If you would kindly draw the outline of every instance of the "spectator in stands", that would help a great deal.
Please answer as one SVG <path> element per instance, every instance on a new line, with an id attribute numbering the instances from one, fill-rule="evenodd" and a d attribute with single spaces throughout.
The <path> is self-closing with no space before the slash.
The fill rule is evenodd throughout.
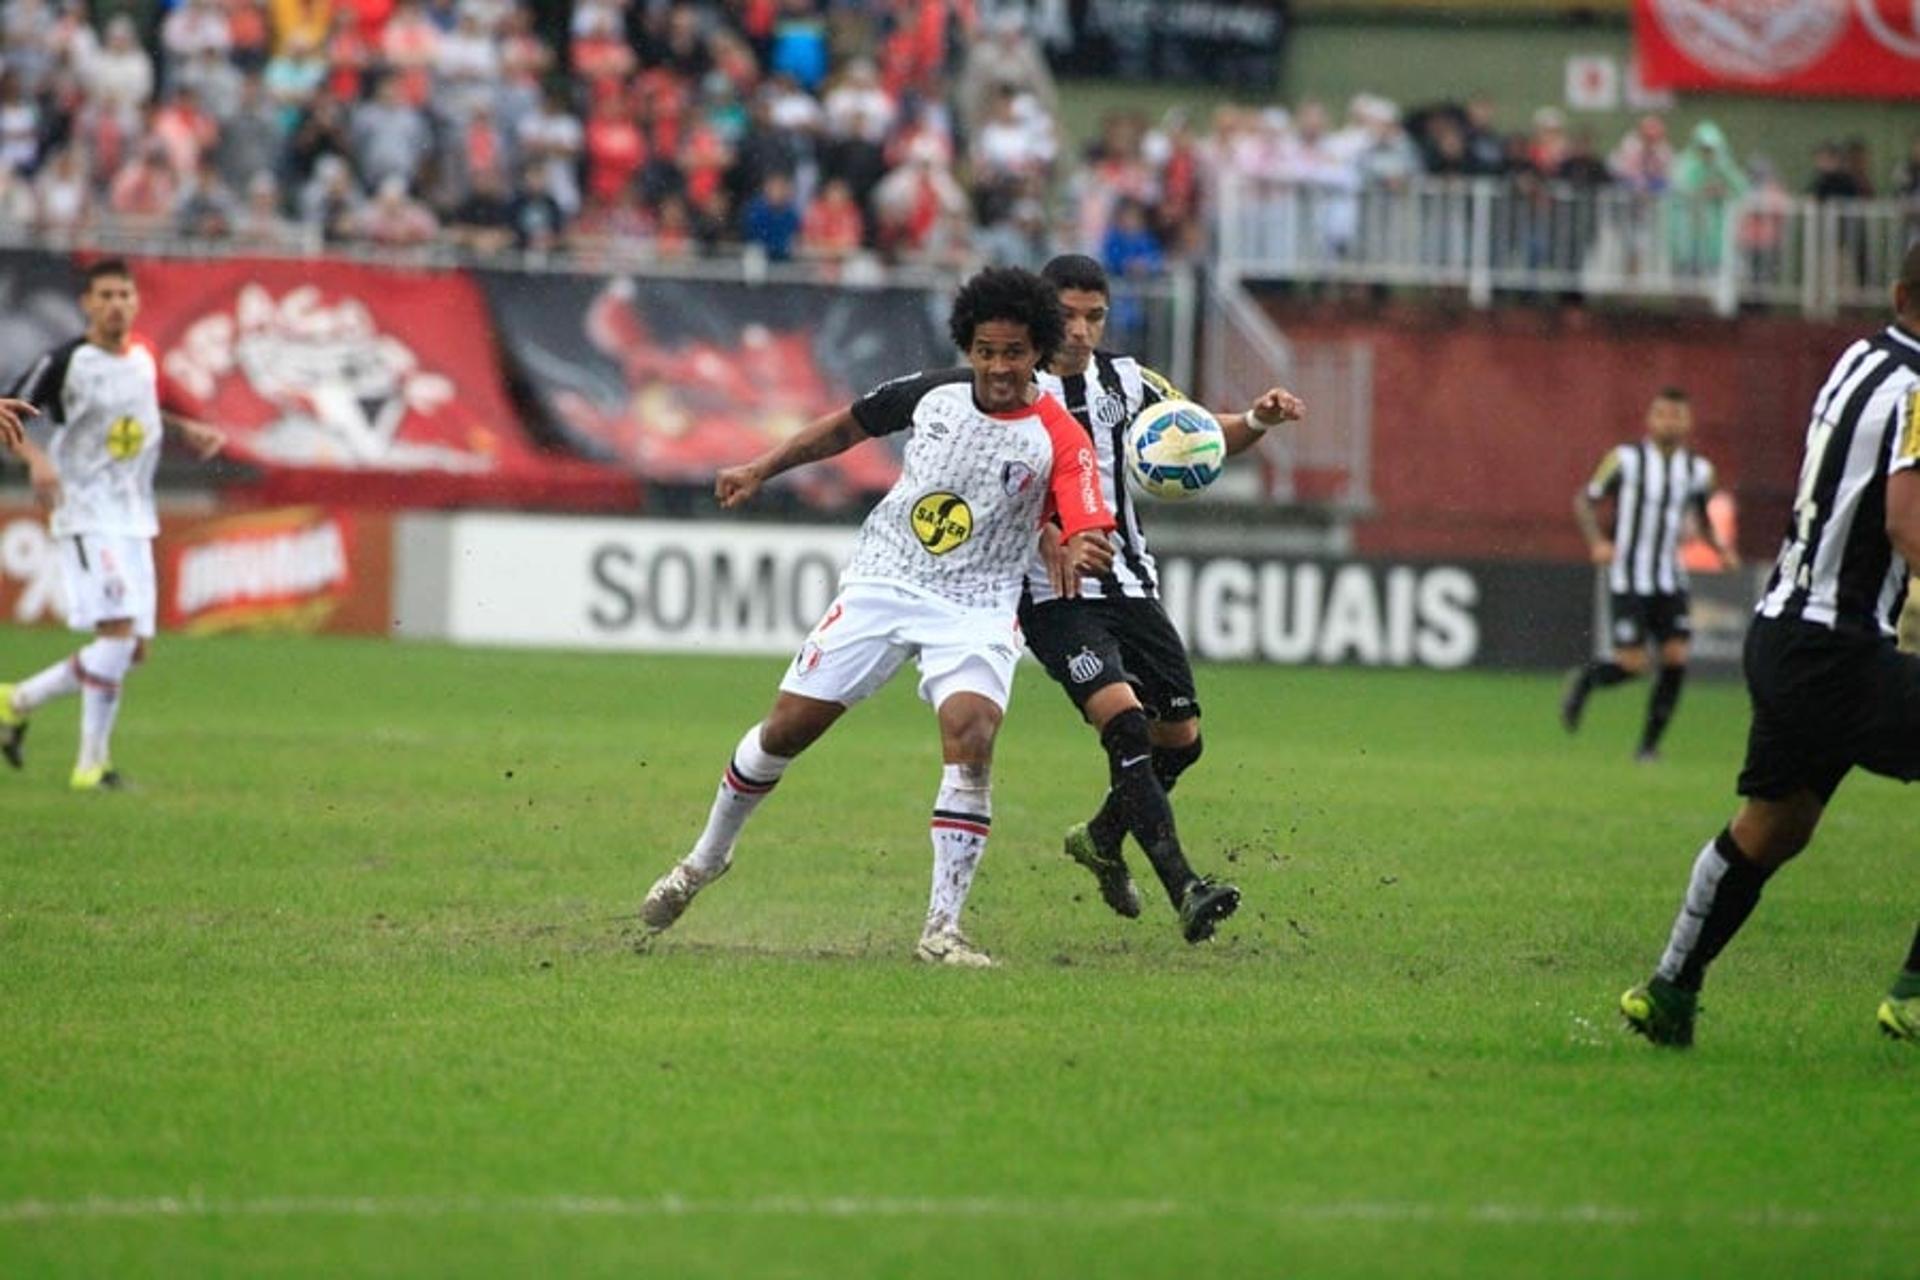
<path id="1" fill-rule="evenodd" d="M 584 148 L 587 170 L 586 209 L 591 210 L 609 208 L 634 182 L 647 157 L 645 141 L 625 97 L 616 91 L 603 91 L 595 102 L 584 132 Z"/>
<path id="2" fill-rule="evenodd" d="M 1023 14 L 1009 9 L 994 16 L 987 24 L 986 38 L 971 43 L 957 89 L 962 121 L 969 136 L 974 136 L 994 112 L 1006 86 L 1034 97 L 1042 114 L 1051 119 L 1058 116 L 1059 102 L 1057 87 L 1039 47 L 1027 32 Z"/>
<path id="3" fill-rule="evenodd" d="M 237 110 L 223 122 L 214 149 L 222 179 L 235 191 L 247 190 L 252 174 L 271 173 L 277 170 L 285 140 L 275 113 L 270 110 L 262 78 L 256 74 L 245 77 Z"/>
<path id="4" fill-rule="evenodd" d="M 1813 158 L 1815 173 L 1808 193 L 1817 200 L 1858 199 L 1865 195 L 1857 177 L 1847 165 L 1841 145 L 1833 142 L 1823 142 L 1816 147 Z"/>
<path id="5" fill-rule="evenodd" d="M 302 29 L 281 42 L 280 48 L 269 61 L 263 73 L 264 88 L 279 117 L 278 126 L 283 137 L 293 134 L 327 76 L 328 66 L 317 42 Z"/>
<path id="6" fill-rule="evenodd" d="M 1037 270 L 1054 256 L 1042 182 L 1036 175 L 1017 189 L 997 221 L 982 226 L 973 239 L 973 247 L 986 264 Z"/>
<path id="7" fill-rule="evenodd" d="M 1843 145 L 1842 154 L 1844 167 L 1853 178 L 1861 198 L 1873 198 L 1877 192 L 1872 178 L 1870 152 L 1864 139 L 1856 136 L 1848 139 Z"/>
<path id="8" fill-rule="evenodd" d="M 258 172 L 246 183 L 244 203 L 235 215 L 230 236 L 236 245 L 254 249 L 283 250 L 303 247 L 303 240 L 298 226 L 284 217 L 281 210 L 279 185 L 271 172 Z"/>
<path id="9" fill-rule="evenodd" d="M 102 113 L 118 114 L 122 120 L 131 123 L 154 95 L 155 69 L 152 59 L 140 45 L 131 19 L 121 13 L 108 22 L 106 42 L 103 47 L 89 49 L 79 55 L 77 68 L 83 90 L 90 105 Z"/>
<path id="10" fill-rule="evenodd" d="M 405 179 L 396 174 L 383 179 L 373 199 L 362 206 L 350 222 L 351 234 L 356 238 L 381 247 L 406 247 L 423 245 L 431 241 L 438 231 L 438 222 L 428 207 L 410 197 Z"/>
<path id="11" fill-rule="evenodd" d="M 1037 100 L 1012 83 L 1000 85 L 993 110 L 974 135 L 971 157 L 974 205 L 982 223 L 997 221 L 1017 193 L 1030 179 L 1044 176 L 1055 156 L 1051 122 Z"/>
<path id="12" fill-rule="evenodd" d="M 149 118 L 147 132 L 150 139 L 165 147 L 174 174 L 190 175 L 198 169 L 202 153 L 210 151 L 218 141 L 220 132 L 219 123 L 201 105 L 197 91 L 190 85 L 183 84 L 174 88 Z"/>
<path id="13" fill-rule="evenodd" d="M 473 8 L 462 10 L 453 29 L 440 35 L 434 47 L 432 65 L 432 104 L 437 117 L 457 128 L 478 111 L 490 106 L 501 71 L 499 48 L 492 34 L 482 26 L 480 13 Z"/>
<path id="14" fill-rule="evenodd" d="M 1468 174 L 1472 176 L 1496 177 L 1507 173 L 1507 155 L 1504 139 L 1497 127 L 1495 106 L 1486 94 L 1474 94 L 1465 105 L 1463 116 Z"/>
<path id="15" fill-rule="evenodd" d="M 575 10 L 570 47 L 571 64 L 589 100 L 596 101 L 620 92 L 638 64 L 624 37 L 621 17 L 617 7 L 602 0 L 590 0 Z"/>
<path id="16" fill-rule="evenodd" d="M 1793 212 L 1793 197 L 1781 181 L 1775 165 L 1765 156 L 1754 156 L 1748 166 L 1751 187 L 1746 210 L 1737 229 L 1738 246 L 1745 260 L 1747 278 L 1757 284 L 1772 285 L 1784 282 L 1789 223 Z"/>
<path id="17" fill-rule="evenodd" d="M 268 15 L 261 0 L 228 0 L 227 16 L 230 41 L 229 58 L 234 68 L 244 75 L 255 74 L 263 70 L 271 52 L 272 40 Z"/>
<path id="18" fill-rule="evenodd" d="M 823 109 L 826 144 L 822 162 L 823 176 L 844 178 L 853 190 L 856 199 L 865 202 L 887 170 L 885 142 L 898 116 L 894 100 L 880 85 L 876 68 L 869 59 L 854 59 L 825 98 Z"/>
<path id="19" fill-rule="evenodd" d="M 168 75 L 173 76 L 202 53 L 211 53 L 224 60 L 233 44 L 229 20 L 220 0 L 183 0 L 166 17 L 161 28 L 161 43 L 165 56 Z"/>
<path id="20" fill-rule="evenodd" d="M 35 190 L 39 227 L 50 232 L 68 234 L 82 230 L 91 224 L 94 214 L 93 185 L 87 171 L 87 161 L 78 144 L 71 143 L 55 152 L 41 168 L 35 180 Z"/>
<path id="21" fill-rule="evenodd" d="M 774 25 L 767 62 L 769 72 L 790 77 L 794 84 L 810 93 L 817 91 L 826 79 L 830 61 L 830 52 L 826 26 L 811 0 L 781 0 L 779 16 Z"/>
<path id="22" fill-rule="evenodd" d="M 514 201 L 500 169 L 493 167 L 475 169 L 471 176 L 469 193 L 448 218 L 447 228 L 454 243 L 480 258 L 501 252 L 514 245 L 518 237 Z"/>
<path id="23" fill-rule="evenodd" d="M 1148 278 L 1159 274 L 1165 269 L 1165 260 L 1160 243 L 1148 224 L 1144 207 L 1136 201 L 1126 200 L 1117 207 L 1112 225 L 1102 245 L 1101 260 L 1111 276 L 1122 279 Z"/>
<path id="24" fill-rule="evenodd" d="M 211 152 L 201 156 L 196 168 L 180 190 L 173 212 L 175 232 L 181 236 L 215 239 L 226 236 L 232 228 L 236 210 L 234 196 L 222 178 Z"/>
<path id="25" fill-rule="evenodd" d="M 0 71 L 0 168 L 21 175 L 30 175 L 39 165 L 43 128 L 42 110 L 39 102 L 27 93 L 23 79 L 16 71 Z"/>
<path id="26" fill-rule="evenodd" d="M 405 82 L 400 74 L 388 74 L 380 83 L 375 98 L 354 107 L 350 120 L 351 153 L 358 175 L 370 187 L 377 188 L 390 177 L 400 177 L 404 186 L 410 186 L 421 173 L 434 139 L 424 113 L 407 98 Z"/>
<path id="27" fill-rule="evenodd" d="M 1614 180 L 1632 192 L 1643 195 L 1658 195 L 1671 185 L 1674 157 L 1663 119 L 1649 113 L 1641 117 L 1633 129 L 1623 136 L 1609 157 L 1608 164 Z"/>
<path id="28" fill-rule="evenodd" d="M 674 193 L 660 202 L 653 248 L 656 256 L 663 261 L 682 261 L 691 257 L 696 252 L 691 214 L 683 197 Z"/>
<path id="29" fill-rule="evenodd" d="M 296 43 L 310 49 L 323 46 L 332 31 L 335 0 L 270 0 L 269 14 L 273 39 L 273 53 L 277 56 Z"/>
<path id="30" fill-rule="evenodd" d="M 1920 134 L 1916 134 L 1910 141 L 1908 154 L 1894 169 L 1891 177 L 1889 194 L 1910 200 L 1920 200 Z"/>
<path id="31" fill-rule="evenodd" d="M 805 212 L 801 234 L 801 251 L 804 256 L 835 262 L 842 260 L 859 250 L 865 238 L 864 219 L 847 183 L 842 178 L 828 180 Z"/>
<path id="32" fill-rule="evenodd" d="M 328 88 L 342 103 L 353 105 L 362 101 L 368 81 L 379 62 L 376 27 L 370 33 L 351 8 L 336 9 L 333 31 L 326 44 L 325 57 L 329 67 Z"/>
<path id="33" fill-rule="evenodd" d="M 299 202 L 300 220 L 313 235 L 331 244 L 344 240 L 350 235 L 364 197 L 345 158 L 334 154 L 324 154 L 316 160 L 311 177 L 302 189 Z"/>
<path id="34" fill-rule="evenodd" d="M 130 230 L 156 230 L 163 226 L 176 206 L 180 184 L 171 164 L 166 146 L 156 140 L 148 140 L 123 166 L 112 182 L 108 197 L 108 208 L 122 226 Z"/>
<path id="35" fill-rule="evenodd" d="M 784 173 L 774 172 L 767 176 L 761 189 L 748 202 L 743 212 L 742 227 L 746 243 L 760 248 L 771 262 L 788 262 L 794 257 L 794 244 L 800 233 L 800 215 L 796 205 L 792 179 Z"/>
<path id="36" fill-rule="evenodd" d="M 873 191 L 872 202 L 876 246 L 894 255 L 927 253 L 935 248 L 936 236 L 948 230 L 952 216 L 964 214 L 968 207 L 967 197 L 950 170 L 940 162 L 938 149 L 923 141 L 915 147 L 906 162 L 889 172 Z"/>
<path id="37" fill-rule="evenodd" d="M 5 48 L 8 71 L 21 83 L 23 93 L 29 96 L 37 95 L 51 79 L 58 59 L 54 46 L 57 16 L 46 0 L 12 0 L 4 6 L 0 6 L 0 48 Z"/>
<path id="38" fill-rule="evenodd" d="M 1672 268 L 1679 273 L 1709 273 L 1717 269 L 1722 257 L 1727 204 L 1742 198 L 1750 187 L 1746 175 L 1732 157 L 1724 132 L 1710 120 L 1697 123 L 1686 147 L 1675 160 L 1671 190 L 1681 198 L 1668 207 L 1668 232 Z"/>
<path id="39" fill-rule="evenodd" d="M 36 226 L 40 222 L 36 192 L 33 184 L 20 170 L 0 165 L 0 228 L 23 228 Z"/>
<path id="40" fill-rule="evenodd" d="M 316 165 L 323 156 L 334 156 L 351 163 L 355 155 L 350 118 L 346 108 L 330 89 L 323 89 L 310 103 L 289 141 L 285 169 L 292 184 L 302 186 L 314 175 Z"/>
<path id="41" fill-rule="evenodd" d="M 641 200 L 636 186 L 630 185 L 615 193 L 608 201 L 589 201 L 579 220 L 574 224 L 569 238 L 571 250 L 577 255 L 582 253 L 627 256 L 646 250 L 654 234 L 654 220 Z"/>
<path id="42" fill-rule="evenodd" d="M 402 101 L 416 109 L 426 108 L 431 98 L 433 68 L 442 36 L 417 0 L 402 0 L 380 31 L 377 47 L 386 69 L 386 81 L 397 83 Z"/>
<path id="43" fill-rule="evenodd" d="M 774 119 L 774 97 L 764 89 L 753 97 L 746 129 L 734 147 L 732 167 L 727 176 L 728 187 L 735 197 L 749 200 L 763 189 L 768 179 L 778 174 L 797 186 L 802 158 L 802 142 L 795 133 L 780 126 Z"/>
<path id="44" fill-rule="evenodd" d="M 734 233 L 734 209 L 725 185 L 717 183 L 708 186 L 689 190 L 687 204 L 693 234 L 699 253 L 710 256 L 738 240 Z"/>
<path id="45" fill-rule="evenodd" d="M 511 215 L 516 247 L 524 251 L 545 253 L 561 247 L 567 220 L 564 209 L 552 190 L 554 170 L 550 157 L 535 155 L 524 160 L 520 188 L 511 205 Z"/>
<path id="46" fill-rule="evenodd" d="M 520 122 L 516 142 L 522 164 L 539 166 L 544 173 L 539 188 L 558 205 L 564 218 L 569 218 L 579 210 L 581 197 L 577 174 L 579 162 L 584 146 L 584 132 L 579 121 L 569 109 L 564 91 L 557 85 L 550 88 L 538 109 Z"/>

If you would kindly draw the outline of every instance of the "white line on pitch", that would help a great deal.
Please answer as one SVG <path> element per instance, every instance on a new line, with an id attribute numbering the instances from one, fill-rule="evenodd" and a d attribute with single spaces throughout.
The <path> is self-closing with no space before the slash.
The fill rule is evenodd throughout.
<path id="1" fill-rule="evenodd" d="M 187 1195 L 138 1198 L 92 1197 L 74 1200 L 30 1199 L 0 1203 L 0 1224 L 117 1219 L 306 1218 L 427 1218 L 507 1215 L 564 1218 L 743 1217 L 1111 1220 L 1161 1218 L 1208 1212 L 1279 1222 L 1356 1222 L 1527 1227 L 1581 1225 L 1612 1227 L 1663 1225 L 1789 1230 L 1833 1228 L 1920 1231 L 1920 1218 L 1776 1208 L 1746 1211 L 1653 1210 L 1605 1205 L 1448 1204 L 1386 1201 L 1204 1205 L 1152 1199 L 1061 1199 L 772 1196 L 737 1200 L 700 1199 L 670 1195 L 640 1198 L 574 1195 L 487 1197 L 281 1196 L 230 1198 Z"/>

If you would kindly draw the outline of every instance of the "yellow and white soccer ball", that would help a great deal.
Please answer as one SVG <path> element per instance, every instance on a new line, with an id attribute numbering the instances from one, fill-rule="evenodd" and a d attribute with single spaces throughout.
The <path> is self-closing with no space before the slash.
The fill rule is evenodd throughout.
<path id="1" fill-rule="evenodd" d="M 1168 400 L 1150 406 L 1137 415 L 1124 434 L 1125 471 L 1131 485 L 1145 496 L 1164 501 L 1186 501 L 1203 492 L 1220 476 L 1226 456 L 1226 441 L 1220 424 L 1208 410 L 1185 400 Z"/>

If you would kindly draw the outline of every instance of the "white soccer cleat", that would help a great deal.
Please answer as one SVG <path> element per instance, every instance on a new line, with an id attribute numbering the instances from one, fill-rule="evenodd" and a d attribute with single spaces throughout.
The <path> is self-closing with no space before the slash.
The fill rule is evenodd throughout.
<path id="1" fill-rule="evenodd" d="M 666 930 L 679 919 L 698 892 L 725 873 L 731 865 L 730 860 L 712 873 L 702 872 L 683 861 L 676 864 L 651 887 L 640 908 L 640 918 L 647 929 L 655 933 Z"/>
<path id="2" fill-rule="evenodd" d="M 929 928 L 921 937 L 914 952 L 914 959 L 923 963 L 970 968 L 982 968 L 993 967 L 995 963 L 990 955 L 973 944 L 955 928 Z"/>

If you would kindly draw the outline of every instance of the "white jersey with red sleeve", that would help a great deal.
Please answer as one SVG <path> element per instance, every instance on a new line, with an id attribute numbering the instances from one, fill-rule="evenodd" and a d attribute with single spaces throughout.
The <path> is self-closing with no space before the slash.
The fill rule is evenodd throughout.
<path id="1" fill-rule="evenodd" d="M 975 404 L 971 372 L 958 369 L 912 375 L 883 384 L 852 405 L 853 420 L 871 437 L 909 431 L 901 477 L 866 519 L 844 581 L 900 583 L 967 607 L 1013 611 L 1043 517 L 1051 509 L 1059 514 L 1063 538 L 1088 529 L 1112 529 L 1115 522 L 1101 493 L 1095 454 L 1084 432 L 1055 400 L 1045 395 L 1016 411 L 992 414 Z"/>
<path id="2" fill-rule="evenodd" d="M 88 535 L 153 538 L 159 532 L 152 489 L 163 437 L 157 364 L 152 350 L 144 341 L 133 341 L 124 352 L 115 352 L 78 338 L 40 357 L 16 383 L 10 394 L 35 404 L 53 429 L 47 451 L 60 479 L 61 499 L 50 520 L 51 532 L 57 537 Z"/>

